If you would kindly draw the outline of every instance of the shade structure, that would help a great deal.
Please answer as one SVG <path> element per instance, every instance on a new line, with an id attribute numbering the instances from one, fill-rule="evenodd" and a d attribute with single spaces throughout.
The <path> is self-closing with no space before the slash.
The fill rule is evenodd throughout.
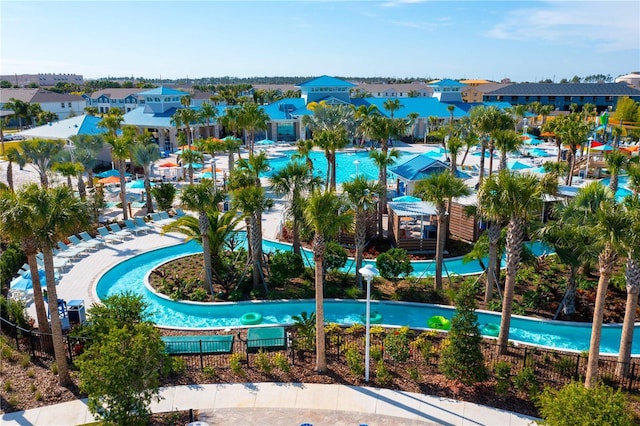
<path id="1" fill-rule="evenodd" d="M 489 151 L 490 150 L 485 150 L 485 154 L 484 156 L 485 158 L 489 158 L 491 155 Z M 481 151 L 478 151 L 473 153 L 470 155 L 476 156 L 480 156 L 482 155 Z M 495 153 L 493 155 L 494 158 L 499 158 L 499 155 Z"/>
<path id="2" fill-rule="evenodd" d="M 221 140 L 226 142 L 229 141 L 240 141 L 242 140 L 238 138 L 231 135 L 230 135 L 221 139 Z"/>
<path id="3" fill-rule="evenodd" d="M 33 289 L 33 283 L 29 272 L 28 277 L 25 277 L 26 273 L 14 279 L 10 282 L 10 287 L 12 290 L 23 291 L 28 291 Z M 40 282 L 41 286 L 46 286 L 46 278 L 44 270 L 38 270 L 39 274 Z"/>
<path id="4" fill-rule="evenodd" d="M 531 168 L 531 166 L 525 163 L 519 161 L 515 161 L 513 162 L 509 162 L 506 167 L 510 170 L 522 170 Z"/>
<path id="5" fill-rule="evenodd" d="M 105 178 L 115 176 L 119 176 L 119 170 L 115 169 L 109 169 L 111 170 L 104 171 L 95 175 L 100 178 Z M 132 175 L 129 173 L 125 173 L 125 176 L 129 177 Z"/>
<path id="6" fill-rule="evenodd" d="M 590 149 L 593 151 L 597 151 L 608 152 L 613 151 L 614 148 L 610 145 L 599 145 L 601 146 L 593 147 Z"/>
<path id="7" fill-rule="evenodd" d="M 537 148 L 535 148 L 528 151 L 530 155 L 531 155 L 535 157 L 545 157 L 552 156 L 554 155 L 545 150 Z"/>
<path id="8" fill-rule="evenodd" d="M 203 165 L 198 163 L 188 163 L 183 165 L 184 168 L 188 168 L 190 166 L 194 169 L 202 169 L 203 167 Z"/>
<path id="9" fill-rule="evenodd" d="M 202 179 L 212 179 L 213 176 L 211 172 L 203 172 L 205 173 L 202 173 L 198 176 Z"/>
<path id="10" fill-rule="evenodd" d="M 144 184 L 144 180 L 134 180 L 132 181 L 127 183 L 126 186 L 127 189 L 143 189 L 145 188 Z M 154 182 L 150 182 L 151 186 L 155 186 Z"/>
<path id="11" fill-rule="evenodd" d="M 396 197 L 391 200 L 394 202 L 418 202 L 423 201 L 419 198 L 414 196 L 407 195 L 402 196 Z"/>
<path id="12" fill-rule="evenodd" d="M 263 139 L 258 141 L 257 142 L 256 140 L 255 145 L 265 145 L 263 146 L 271 145 L 275 144 L 275 141 L 268 139 Z"/>
<path id="13" fill-rule="evenodd" d="M 178 167 L 178 165 L 176 163 L 172 162 L 166 162 L 159 164 L 159 167 L 165 168 Z"/>
<path id="14" fill-rule="evenodd" d="M 544 142 L 539 139 L 535 138 L 528 138 L 530 137 L 523 139 L 524 144 L 529 145 L 539 145 Z"/>
<path id="15" fill-rule="evenodd" d="M 120 179 L 119 176 L 110 176 L 98 180 L 98 183 L 106 185 L 112 184 L 116 184 L 120 183 Z"/>

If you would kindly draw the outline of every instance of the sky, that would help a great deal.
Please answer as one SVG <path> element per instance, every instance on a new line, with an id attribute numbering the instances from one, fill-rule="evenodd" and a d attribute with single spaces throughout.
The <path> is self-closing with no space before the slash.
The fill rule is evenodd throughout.
<path id="1" fill-rule="evenodd" d="M 498 81 L 508 77 L 515 82 L 568 79 L 598 74 L 617 76 L 640 70 L 640 5 L 638 1 L 435 1 L 429 0 L 289 1 L 54 1 L 0 0 L 0 74 L 70 73 L 83 75 L 85 79 L 106 77 L 183 78 L 277 76 L 311 76 L 479 79 Z"/>

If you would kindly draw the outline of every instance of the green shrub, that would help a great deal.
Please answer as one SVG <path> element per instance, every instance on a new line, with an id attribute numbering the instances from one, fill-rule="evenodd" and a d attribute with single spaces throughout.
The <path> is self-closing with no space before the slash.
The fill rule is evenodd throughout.
<path id="1" fill-rule="evenodd" d="M 230 356 L 229 361 L 230 368 L 233 373 L 238 376 L 242 377 L 246 377 L 246 373 L 243 367 L 243 355 L 235 353 Z"/>
<path id="2" fill-rule="evenodd" d="M 370 356 L 374 361 L 378 361 L 382 360 L 383 356 L 383 353 L 382 346 L 378 345 L 372 345 L 370 348 Z"/>
<path id="3" fill-rule="evenodd" d="M 405 249 L 397 248 L 393 248 L 383 253 L 379 254 L 376 260 L 376 268 L 380 271 L 380 275 L 384 278 L 392 281 L 395 288 L 400 279 L 409 275 L 413 270 L 410 257 L 408 253 Z"/>
<path id="4" fill-rule="evenodd" d="M 193 301 L 202 302 L 208 300 L 209 296 L 208 292 L 203 288 L 197 288 L 191 293 L 190 298 L 190 300 Z"/>
<path id="5" fill-rule="evenodd" d="M 274 363 L 277 368 L 281 371 L 285 373 L 289 373 L 290 371 L 290 367 L 288 358 L 283 354 L 279 352 L 274 355 L 273 360 Z"/>
<path id="6" fill-rule="evenodd" d="M 56 362 L 52 363 L 51 367 L 50 367 L 52 374 L 57 375 L 58 373 L 58 367 L 56 363 L 54 363 Z"/>
<path id="7" fill-rule="evenodd" d="M 255 363 L 259 370 L 265 374 L 270 375 L 273 369 L 273 365 L 269 356 L 262 348 L 257 352 Z"/>
<path id="8" fill-rule="evenodd" d="M 433 346 L 431 342 L 427 333 L 423 332 L 410 343 L 411 349 L 417 354 L 419 354 L 426 363 L 429 363 L 431 358 L 433 355 Z"/>
<path id="9" fill-rule="evenodd" d="M 324 265 L 327 271 L 337 271 L 346 265 L 348 258 L 348 253 L 344 247 L 338 243 L 330 241 L 326 245 L 324 261 Z"/>
<path id="10" fill-rule="evenodd" d="M 344 331 L 348 334 L 355 334 L 364 333 L 365 329 L 364 325 L 360 323 L 354 323 Z"/>
<path id="11" fill-rule="evenodd" d="M 20 360 L 20 365 L 24 368 L 28 367 L 31 363 L 31 359 L 30 355 L 26 354 L 23 354 Z"/>
<path id="12" fill-rule="evenodd" d="M 494 366 L 494 373 L 496 380 L 495 390 L 498 395 L 505 395 L 508 391 L 510 387 L 510 377 L 512 365 L 510 363 L 503 361 L 499 361 Z"/>
<path id="13" fill-rule="evenodd" d="M 362 355 L 360 353 L 355 347 L 351 346 L 346 350 L 345 355 L 346 361 L 352 375 L 359 377 L 363 375 L 365 369 Z"/>
<path id="14" fill-rule="evenodd" d="M 0 289 L 7 288 L 12 278 L 20 268 L 26 261 L 26 257 L 18 244 L 13 243 L 7 246 L 0 257 Z"/>
<path id="15" fill-rule="evenodd" d="M 285 251 L 277 250 L 274 254 L 270 256 L 270 260 L 269 264 L 270 268 L 270 279 L 272 285 L 279 286 L 286 286 L 289 280 L 300 275 L 304 268 L 303 260 L 301 256 L 290 251 Z"/>
<path id="16" fill-rule="evenodd" d="M 12 381 L 8 379 L 4 382 L 3 388 L 5 392 L 10 392 L 12 389 Z"/>
<path id="17" fill-rule="evenodd" d="M 571 377 L 575 371 L 576 365 L 576 361 L 568 356 L 561 356 L 558 360 L 554 361 L 552 368 L 558 373 L 567 377 Z"/>
<path id="18" fill-rule="evenodd" d="M 35 371 L 33 369 L 29 369 L 27 372 L 27 377 L 31 378 L 35 377 Z"/>
<path id="19" fill-rule="evenodd" d="M 306 312 L 302 312 L 301 314 L 292 316 L 294 322 L 293 326 L 297 333 L 297 337 L 295 341 L 296 348 L 300 350 L 311 351 L 315 350 L 316 322 L 316 313 L 312 311 L 310 315 Z"/>
<path id="20" fill-rule="evenodd" d="M 407 371 L 411 379 L 417 382 L 420 380 L 420 375 L 418 369 L 415 367 L 409 367 Z"/>
<path id="21" fill-rule="evenodd" d="M 392 380 L 392 376 L 388 368 L 382 359 L 377 362 L 376 367 L 376 380 L 379 384 L 384 385 L 389 384 Z"/>
<path id="22" fill-rule="evenodd" d="M 541 393 L 537 404 L 542 418 L 547 425 L 560 426 L 599 426 L 603 425 L 622 426 L 629 426 L 633 424 L 633 420 L 626 397 L 622 393 L 602 384 L 590 389 L 585 388 L 584 383 L 574 382 L 558 390 L 547 388 Z"/>
<path id="23" fill-rule="evenodd" d="M 538 380 L 532 367 L 527 366 L 521 371 L 513 377 L 513 384 L 516 389 L 520 391 L 524 391 L 528 393 L 531 397 L 535 397 L 537 394 L 539 389 L 538 384 Z"/>
<path id="24" fill-rule="evenodd" d="M 172 207 L 176 192 L 176 189 L 174 185 L 170 183 L 162 183 L 159 185 L 157 185 L 151 188 L 151 194 L 155 199 L 157 203 L 159 210 L 169 211 Z"/>
<path id="25" fill-rule="evenodd" d="M 182 357 L 174 356 L 170 358 L 169 372 L 171 375 L 178 376 L 183 375 L 186 371 L 186 362 Z"/>
<path id="26" fill-rule="evenodd" d="M 202 371 L 205 378 L 210 379 L 208 380 L 213 380 L 217 379 L 218 375 L 217 370 L 213 367 L 209 366 L 205 366 Z"/>
<path id="27" fill-rule="evenodd" d="M 356 299 L 361 298 L 363 294 L 362 290 L 355 286 L 350 286 L 352 287 L 348 287 L 344 290 L 344 294 L 345 298 L 350 299 Z"/>
<path id="28" fill-rule="evenodd" d="M 385 337 L 384 344 L 385 352 L 389 355 L 394 362 L 401 362 L 406 361 L 409 357 L 409 343 L 407 335 L 409 331 L 408 327 L 403 327 L 390 333 Z"/>

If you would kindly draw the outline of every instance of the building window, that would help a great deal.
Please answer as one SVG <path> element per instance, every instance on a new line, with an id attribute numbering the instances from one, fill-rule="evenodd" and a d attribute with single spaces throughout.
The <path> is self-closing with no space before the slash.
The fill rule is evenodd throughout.
<path id="1" fill-rule="evenodd" d="M 71 108 L 72 107 L 72 103 L 70 102 L 68 102 L 68 107 Z"/>
<path id="2" fill-rule="evenodd" d="M 61 108 L 65 108 L 65 106 L 64 102 L 61 102 Z"/>
<path id="3" fill-rule="evenodd" d="M 556 101 L 556 97 L 554 96 L 549 96 L 549 102 L 554 102 Z"/>

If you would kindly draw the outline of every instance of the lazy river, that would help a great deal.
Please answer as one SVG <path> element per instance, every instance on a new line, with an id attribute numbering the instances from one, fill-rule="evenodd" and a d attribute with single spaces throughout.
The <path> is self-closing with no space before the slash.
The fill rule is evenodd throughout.
<path id="1" fill-rule="evenodd" d="M 292 316 L 315 310 L 315 302 L 311 300 L 252 301 L 238 302 L 200 303 L 174 301 L 149 291 L 145 283 L 149 271 L 163 263 L 181 256 L 201 252 L 201 247 L 196 241 L 185 243 L 145 252 L 117 264 L 99 278 L 96 288 L 97 297 L 101 298 L 127 291 L 142 295 L 143 299 L 148 303 L 151 320 L 160 327 L 198 330 L 243 327 L 239 317 L 250 312 L 262 315 L 261 325 L 287 325 L 293 323 Z M 509 338 L 514 341 L 551 348 L 575 351 L 588 350 L 592 324 L 542 320 L 513 315 Z M 450 319 L 454 314 L 453 307 L 407 302 L 372 301 L 372 311 L 382 316 L 382 324 L 389 326 L 408 326 L 412 328 L 427 328 L 427 319 L 437 315 Z M 327 299 L 324 304 L 326 321 L 348 325 L 362 321 L 365 310 L 365 300 L 339 300 Z M 603 325 L 601 354 L 613 354 L 618 353 L 621 325 Z M 481 329 L 488 324 L 500 324 L 500 313 L 478 311 L 478 319 Z M 265 241 L 265 251 L 290 247 L 285 244 Z M 640 338 L 635 338 L 631 349 L 634 355 L 640 355 Z M 636 324 L 635 336 L 640 336 L 640 324 Z"/>

